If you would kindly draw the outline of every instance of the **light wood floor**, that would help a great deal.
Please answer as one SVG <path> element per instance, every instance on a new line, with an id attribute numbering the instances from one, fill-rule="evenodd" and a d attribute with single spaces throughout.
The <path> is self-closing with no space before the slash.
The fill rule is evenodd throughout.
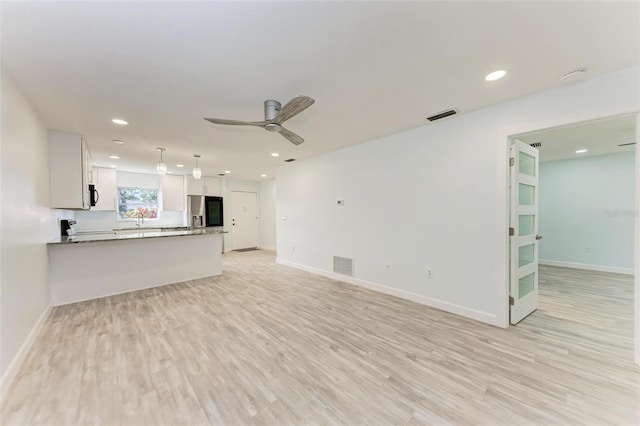
<path id="1" fill-rule="evenodd" d="M 640 370 L 632 363 L 632 280 L 629 276 L 593 273 L 549 267 L 541 268 L 541 308 L 518 326 L 502 330 L 427 307 L 275 264 L 271 252 L 225 253 L 223 276 L 200 280 L 55 308 L 27 359 L 2 409 L 2 425 L 77 425 L 324 424 L 488 424 L 638 424 L 640 408 Z"/>

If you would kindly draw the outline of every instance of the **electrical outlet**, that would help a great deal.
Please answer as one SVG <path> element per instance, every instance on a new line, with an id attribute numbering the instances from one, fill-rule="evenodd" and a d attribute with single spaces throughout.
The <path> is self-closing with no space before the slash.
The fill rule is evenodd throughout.
<path id="1" fill-rule="evenodd" d="M 295 245 L 292 245 L 291 247 L 291 251 L 294 252 L 295 252 Z"/>
<path id="2" fill-rule="evenodd" d="M 386 270 L 390 270 L 391 269 L 391 265 L 390 264 L 386 264 L 385 267 Z"/>
<path id="3" fill-rule="evenodd" d="M 589 247 L 588 246 L 585 250 L 586 253 L 591 253 L 591 248 Z"/>
<path id="4" fill-rule="evenodd" d="M 427 278 L 431 278 L 433 277 L 433 273 L 431 269 L 430 269 L 428 270 L 427 271 Z"/>

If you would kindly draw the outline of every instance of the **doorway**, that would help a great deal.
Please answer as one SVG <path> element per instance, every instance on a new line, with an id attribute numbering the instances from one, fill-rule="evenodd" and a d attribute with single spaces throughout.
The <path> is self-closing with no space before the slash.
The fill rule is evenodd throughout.
<path id="1" fill-rule="evenodd" d="M 511 137 L 511 160 L 510 197 L 510 322 L 539 333 L 553 333 L 567 347 L 574 345 L 585 351 L 601 351 L 627 360 L 633 358 L 634 342 L 634 294 L 637 290 L 634 284 L 634 254 L 635 221 L 637 214 L 635 199 L 636 161 L 636 114 L 632 114 L 521 134 Z M 531 235 L 530 241 L 522 238 L 523 214 L 532 215 L 531 228 L 525 235 Z M 520 303 L 518 291 L 524 288 L 529 299 L 526 304 Z M 524 184 L 532 186 L 524 198 L 518 190 Z M 529 164 L 521 163 L 524 157 L 531 157 Z M 532 279 L 522 281 L 526 275 Z"/>
<path id="2" fill-rule="evenodd" d="M 238 250 L 254 248 L 258 248 L 259 234 L 257 200 L 257 192 L 231 191 L 231 244 L 232 250 Z"/>

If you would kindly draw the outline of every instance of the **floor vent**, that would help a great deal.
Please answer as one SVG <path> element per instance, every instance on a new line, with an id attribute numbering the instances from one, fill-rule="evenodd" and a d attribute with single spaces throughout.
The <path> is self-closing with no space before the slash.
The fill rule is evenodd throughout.
<path id="1" fill-rule="evenodd" d="M 333 259 L 333 272 L 336 273 L 348 276 L 353 277 L 353 259 L 344 257 L 334 256 Z"/>
<path id="2" fill-rule="evenodd" d="M 454 108 L 449 110 L 443 111 L 434 115 L 427 117 L 427 120 L 431 121 L 435 121 L 441 119 L 457 114 L 457 112 Z"/>

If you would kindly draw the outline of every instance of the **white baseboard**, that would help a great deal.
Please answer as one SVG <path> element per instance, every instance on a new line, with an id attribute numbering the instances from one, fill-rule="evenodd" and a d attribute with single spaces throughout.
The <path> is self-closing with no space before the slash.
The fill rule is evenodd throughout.
<path id="1" fill-rule="evenodd" d="M 40 316 L 33 327 L 25 340 L 14 357 L 0 380 L 0 401 L 4 400 L 20 369 L 36 338 L 39 335 L 42 328 L 52 309 L 52 305 L 50 303 Z"/>
<path id="2" fill-rule="evenodd" d="M 613 267 L 598 265 L 583 264 L 579 263 L 567 262 L 543 259 L 539 259 L 539 264 L 542 265 L 562 267 L 576 269 L 590 270 L 593 271 L 615 273 L 633 275 L 634 273 L 633 268 L 627 268 Z"/>
<path id="3" fill-rule="evenodd" d="M 381 293 L 390 295 L 441 310 L 502 328 L 496 315 L 433 298 L 390 287 L 384 285 L 363 280 L 345 276 L 316 268 L 277 258 L 276 263 L 302 270 L 318 275 L 366 288 Z"/>

